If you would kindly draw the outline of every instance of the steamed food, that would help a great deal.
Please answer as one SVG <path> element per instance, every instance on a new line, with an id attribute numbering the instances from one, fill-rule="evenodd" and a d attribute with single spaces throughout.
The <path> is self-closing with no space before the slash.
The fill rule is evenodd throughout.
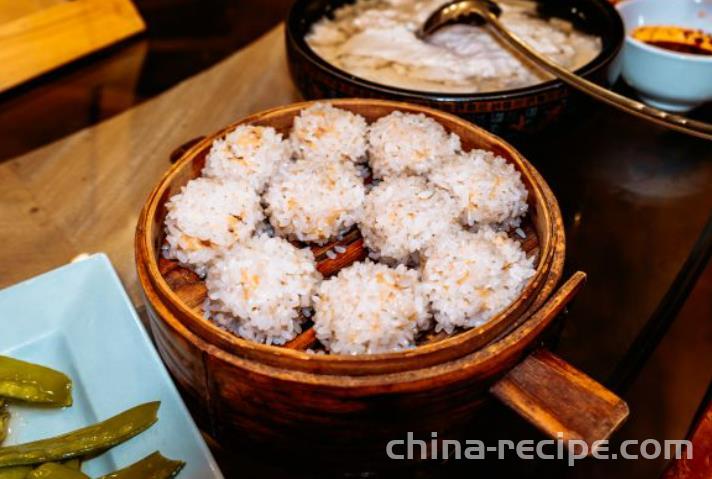
<path id="1" fill-rule="evenodd" d="M 306 38 L 308 45 L 327 62 L 355 76 L 384 85 L 420 91 L 450 93 L 471 93 L 507 90 L 533 85 L 552 79 L 549 75 L 527 64 L 495 39 L 485 28 L 460 24 L 443 28 L 424 42 L 414 34 L 431 13 L 446 2 L 442 0 L 357 0 L 354 4 L 346 5 L 335 10 L 332 18 L 325 17 L 315 23 Z M 593 60 L 601 51 L 601 38 L 578 31 L 567 21 L 555 18 L 545 19 L 537 15 L 534 4 L 499 2 L 503 12 L 499 19 L 507 28 L 541 53 L 567 69 L 576 70 Z"/>
<path id="2" fill-rule="evenodd" d="M 212 264 L 208 270 L 206 281 L 208 296 L 206 311 L 221 325 L 245 338 L 270 344 L 281 344 L 295 337 L 301 330 L 301 310 L 311 305 L 312 295 L 321 277 L 317 271 L 313 254 L 306 248 L 298 248 L 281 238 L 262 235 L 233 246 Z"/>
<path id="3" fill-rule="evenodd" d="M 483 324 L 505 308 L 517 297 L 526 281 L 534 274 L 533 258 L 528 258 L 516 241 L 509 238 L 505 233 L 495 231 L 488 227 L 483 227 L 476 233 L 460 231 L 435 241 L 426 252 L 422 273 L 423 285 L 431 303 L 437 331 L 443 330 L 451 334 L 456 328 L 472 328 Z"/>
<path id="4" fill-rule="evenodd" d="M 327 162 L 323 164 L 306 160 L 298 160 L 285 166 L 276 174 L 264 196 L 270 222 L 274 229 L 283 236 L 301 241 L 323 244 L 343 230 L 350 228 L 358 219 L 365 199 L 365 186 L 355 166 L 350 162 Z"/>
<path id="5" fill-rule="evenodd" d="M 356 162 L 364 161 L 367 148 L 366 136 L 367 124 L 363 117 L 342 109 L 335 108 L 327 103 L 317 103 L 305 109 L 295 118 L 290 140 L 294 153 L 297 158 L 313 161 L 318 160 L 342 160 Z"/>
<path id="6" fill-rule="evenodd" d="M 334 277 L 322 282 L 315 300 L 314 328 L 321 343 L 334 353 L 345 354 L 368 354 L 388 352 L 413 347 L 418 333 L 430 326 L 430 316 L 427 306 L 427 300 L 417 272 L 402 265 L 393 268 L 368 261 L 356 263 L 342 270 Z"/>
<path id="7" fill-rule="evenodd" d="M 370 164 L 375 178 L 382 178 L 390 176 L 425 174 L 437 168 L 447 159 L 451 157 L 460 150 L 460 138 L 454 134 L 448 134 L 442 126 L 434 120 L 422 114 L 410 114 L 397 111 L 381 118 L 372 124 L 368 135 Z"/>
<path id="8" fill-rule="evenodd" d="M 492 224 L 508 227 L 518 227 L 521 218 L 527 211 L 527 191 L 517 170 L 503 158 L 484 150 L 471 150 L 470 152 L 452 157 L 439 168 L 428 175 L 431 182 L 449 192 L 458 204 L 460 221 L 467 226 L 478 224 Z"/>
<path id="9" fill-rule="evenodd" d="M 260 196 L 248 184 L 238 179 L 223 179 L 199 178 L 188 183 L 181 192 L 173 196 L 167 206 L 168 212 L 166 217 L 167 245 L 166 257 L 176 259 L 190 266 L 203 275 L 208 265 L 216 256 L 221 248 L 226 248 L 238 241 L 249 239 L 264 215 L 260 203 Z"/>
<path id="10" fill-rule="evenodd" d="M 286 142 L 274 128 L 248 125 L 240 125 L 213 143 L 212 147 L 206 158 L 206 163 L 202 173 L 205 177 L 219 178 L 225 180 L 233 180 L 246 181 L 254 190 L 261 192 L 274 172 L 289 159 L 289 148 Z"/>
<path id="11" fill-rule="evenodd" d="M 366 245 L 376 256 L 385 260 L 406 263 L 431 243 L 455 228 L 455 221 L 458 213 L 454 199 L 445 191 L 430 184 L 423 177 L 396 177 L 382 182 L 372 189 L 366 199 L 363 218 L 359 224 Z"/>
<path id="12" fill-rule="evenodd" d="M 485 150 L 463 149 L 460 138 L 429 116 L 396 111 L 370 122 L 354 113 L 323 102 L 310 105 L 296 116 L 290 130 L 269 133 L 289 148 L 285 158 L 274 152 L 280 158 L 264 185 L 249 182 L 251 170 L 243 173 L 249 177 L 215 175 L 193 179 L 167 203 L 165 255 L 205 278 L 207 297 L 201 307 L 205 319 L 242 338 L 266 344 L 284 345 L 311 326 L 318 343 L 313 352 L 340 354 L 377 354 L 415 348 L 420 338 L 433 331 L 451 333 L 484 324 L 511 304 L 534 274 L 534 257 L 526 254 L 519 241 L 507 236 L 518 228 L 527 210 L 528 191 L 518 170 L 503 158 Z M 172 246 L 184 236 L 197 239 L 195 249 Z M 233 131 L 250 132 L 251 125 L 242 125 Z M 260 161 L 246 153 L 245 164 Z M 210 191 L 202 191 L 202 183 L 210 181 Z M 226 138 L 218 138 L 213 145 L 222 145 Z"/>

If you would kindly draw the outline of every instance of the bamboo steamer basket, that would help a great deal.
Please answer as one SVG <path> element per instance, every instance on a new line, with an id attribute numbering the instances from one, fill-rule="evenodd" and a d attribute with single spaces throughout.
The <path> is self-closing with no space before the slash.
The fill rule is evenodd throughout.
<path id="1" fill-rule="evenodd" d="M 463 149 L 480 148 L 495 152 L 517 167 L 529 192 L 529 213 L 524 223 L 523 247 L 536 258 L 536 273 L 513 304 L 483 326 L 448 336 L 427 334 L 414 349 L 396 353 L 351 356 L 307 353 L 303 350 L 315 345 L 314 331 L 308 330 L 283 347 L 258 344 L 236 337 L 203 318 L 200 309 L 206 290 L 199 277 L 160 257 L 166 201 L 191 179 L 199 176 L 212 141 L 242 122 L 271 127 L 287 134 L 296 115 L 311 102 L 288 105 L 247 117 L 197 142 L 181 154 L 150 195 L 139 217 L 135 241 L 137 270 L 147 305 L 150 326 L 163 360 L 181 388 L 202 426 L 224 445 L 240 444 L 261 445 L 297 453 L 306 447 L 327 462 L 341 463 L 345 458 L 374 459 L 385 458 L 385 443 L 410 431 L 424 433 L 453 431 L 473 416 L 492 396 L 497 397 L 546 433 L 591 441 L 608 437 L 627 417 L 627 405 L 612 393 L 547 351 L 534 351 L 547 327 L 583 284 L 586 275 L 577 272 L 559 289 L 565 254 L 565 239 L 560 211 L 554 195 L 540 175 L 516 150 L 499 138 L 455 116 L 424 107 L 399 102 L 365 99 L 332 100 L 332 105 L 361 114 L 370 122 L 397 110 L 428 115 L 461 137 Z M 321 272 L 326 276 L 366 255 L 356 230 L 339 242 L 347 251 L 334 260 L 323 255 L 334 244 L 313 248 Z"/>
<path id="2" fill-rule="evenodd" d="M 175 266 L 158 261 L 162 237 L 162 225 L 165 214 L 164 202 L 192 178 L 198 176 L 213 140 L 242 123 L 271 126 L 284 133 L 289 131 L 294 116 L 310 103 L 295 104 L 260 113 L 244 119 L 202 140 L 182 156 L 166 174 L 152 194 L 146 206 L 142 248 L 148 253 L 146 265 L 157 293 L 193 332 L 226 351 L 272 365 L 325 373 L 365 374 L 401 370 L 434 364 L 466 354 L 487 343 L 513 325 L 537 296 L 552 265 L 555 244 L 553 215 L 559 214 L 555 200 L 545 195 L 541 181 L 536 178 L 530 165 L 510 146 L 496 137 L 476 128 L 466 121 L 438 111 L 404 103 L 358 99 L 332 101 L 335 106 L 352 110 L 372 121 L 395 110 L 417 113 L 426 113 L 460 136 L 464 149 L 479 148 L 491 150 L 511 161 L 520 172 L 529 193 L 529 214 L 522 228 L 529 234 L 523 243 L 537 258 L 536 274 L 515 301 L 505 310 L 483 326 L 450 337 L 436 338 L 410 351 L 362 356 L 344 356 L 340 355 L 316 356 L 299 351 L 310 344 L 312 334 L 308 331 L 284 348 L 259 344 L 239 338 L 203 318 L 198 307 L 202 302 L 204 292 L 191 278 L 181 277 L 178 281 L 183 288 L 173 288 L 165 269 Z M 333 244 L 313 248 L 321 272 L 328 275 L 354 260 L 362 259 L 365 254 L 362 242 L 352 234 L 339 243 L 348 250 L 336 260 L 325 259 L 324 254 Z M 185 282 L 190 283 L 190 288 L 185 288 Z"/>

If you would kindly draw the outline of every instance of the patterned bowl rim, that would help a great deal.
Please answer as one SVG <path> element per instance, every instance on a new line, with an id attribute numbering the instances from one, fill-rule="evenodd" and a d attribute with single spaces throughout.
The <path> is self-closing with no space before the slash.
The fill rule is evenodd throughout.
<path id="1" fill-rule="evenodd" d="M 412 90 L 380 84 L 353 75 L 327 62 L 314 52 L 300 33 L 308 29 L 299 24 L 306 22 L 305 15 L 306 7 L 315 0 L 296 0 L 290 8 L 286 22 L 285 34 L 287 45 L 292 47 L 301 57 L 323 73 L 345 83 L 386 96 L 395 96 L 405 101 L 460 102 L 489 102 L 513 100 L 549 93 L 564 86 L 561 80 L 551 80 L 526 87 L 501 91 L 477 93 L 449 93 Z M 610 35 L 601 35 L 603 39 L 603 49 L 592 61 L 575 71 L 579 76 L 588 77 L 609 65 L 618 55 L 622 47 L 625 36 L 623 23 L 617 9 L 607 0 L 584 0 L 600 9 L 608 24 Z M 336 2 L 331 0 L 327 5 L 353 3 L 347 0 Z M 324 9 L 322 16 L 330 10 Z M 295 63 L 290 57 L 289 62 Z"/>

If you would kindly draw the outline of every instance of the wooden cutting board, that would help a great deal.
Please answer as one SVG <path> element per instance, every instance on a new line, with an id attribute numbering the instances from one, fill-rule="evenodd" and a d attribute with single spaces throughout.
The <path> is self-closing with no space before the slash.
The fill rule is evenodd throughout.
<path id="1" fill-rule="evenodd" d="M 0 0 L 0 66 L 0 88 L 1 92 L 60 66 L 145 30 L 145 24 L 130 0 Z"/>

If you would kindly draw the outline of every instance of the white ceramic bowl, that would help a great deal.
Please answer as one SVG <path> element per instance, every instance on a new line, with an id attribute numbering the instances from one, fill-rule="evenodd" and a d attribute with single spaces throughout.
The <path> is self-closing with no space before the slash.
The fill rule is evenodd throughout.
<path id="1" fill-rule="evenodd" d="M 643 101 L 657 108 L 677 112 L 684 112 L 712 100 L 712 56 L 679 53 L 648 45 L 632 38 L 631 33 L 637 27 L 645 25 L 664 25 L 712 31 L 712 0 L 624 0 L 617 8 L 624 22 L 626 34 L 622 56 L 622 74 L 627 83 L 637 90 Z"/>

